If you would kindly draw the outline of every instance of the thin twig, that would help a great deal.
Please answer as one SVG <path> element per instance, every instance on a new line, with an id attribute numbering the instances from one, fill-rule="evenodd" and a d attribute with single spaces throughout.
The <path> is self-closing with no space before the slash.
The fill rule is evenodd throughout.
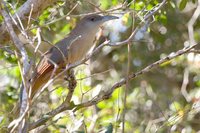
<path id="1" fill-rule="evenodd" d="M 45 89 L 47 87 L 51 84 L 54 83 L 52 82 L 56 80 L 55 79 L 59 78 L 61 76 L 69 70 L 78 66 L 82 64 L 83 64 L 88 60 L 94 55 L 98 52 L 106 45 L 110 42 L 109 41 L 105 41 L 105 42 L 98 46 L 92 53 L 88 55 L 83 59 L 72 64 L 68 64 L 64 70 L 56 75 L 57 76 L 52 77 L 41 89 L 39 94 L 41 94 Z M 39 95 L 36 96 L 36 97 L 37 98 Z"/>
<path id="2" fill-rule="evenodd" d="M 188 24 L 188 32 L 190 44 L 191 45 L 195 44 L 194 35 L 194 26 L 193 28 L 195 21 L 196 23 L 196 21 L 200 14 L 200 0 L 198 0 L 198 5 L 193 15 L 189 21 Z"/>
<path id="3" fill-rule="evenodd" d="M 101 9 L 100 10 L 100 6 L 101 5 L 97 6 L 93 3 L 88 0 L 87 1 L 87 2 L 99 11 L 103 12 L 101 13 L 105 12 Z"/>
<path id="4" fill-rule="evenodd" d="M 149 65 L 140 71 L 130 74 L 127 79 L 127 77 L 123 78 L 118 82 L 117 82 L 109 89 L 105 89 L 108 91 L 103 92 L 103 91 L 94 98 L 93 99 L 83 103 L 75 105 L 73 103 L 67 104 L 69 105 L 63 104 L 61 105 L 57 108 L 53 110 L 45 115 L 46 116 L 44 119 L 44 117 L 35 122 L 30 124 L 29 130 L 31 130 L 42 125 L 47 121 L 57 114 L 63 111 L 68 110 L 75 109 L 75 111 L 80 109 L 83 108 L 91 106 L 96 104 L 104 100 L 109 98 L 113 92 L 113 91 L 122 86 L 128 81 L 133 79 L 143 74 L 148 72 L 154 68 L 158 67 L 161 64 L 169 61 L 188 52 L 196 46 L 200 44 L 200 43 L 189 47 L 185 48 L 182 49 L 170 54 L 164 58 L 157 61 Z"/>
<path id="5" fill-rule="evenodd" d="M 77 81 L 80 80 L 88 79 L 89 78 L 100 75 L 107 73 L 111 71 L 111 69 L 107 69 L 109 70 L 106 70 L 102 72 L 94 73 L 88 76 L 81 78 L 76 79 Z"/>
<path id="6" fill-rule="evenodd" d="M 183 76 L 183 80 L 181 88 L 181 92 L 184 97 L 188 103 L 189 101 L 190 103 L 191 99 L 188 94 L 187 90 L 187 86 L 189 82 L 189 72 L 188 68 L 185 68 Z"/>
<path id="7" fill-rule="evenodd" d="M 200 54 L 200 50 L 194 49 L 190 50 L 189 52 L 193 53 Z"/>
<path id="8" fill-rule="evenodd" d="M 59 18 L 54 20 L 55 21 L 48 22 L 44 24 L 43 25 L 30 27 L 29 30 L 30 30 L 40 27 L 45 27 L 49 25 L 57 22 L 61 20 L 66 18 L 67 17 L 83 17 L 89 15 L 97 14 L 101 14 L 102 12 L 103 11 L 98 11 L 94 12 L 86 13 L 75 15 L 70 15 L 72 11 L 77 7 L 75 6 L 78 6 L 78 2 L 77 5 L 75 5 L 70 12 L 69 12 L 65 15 L 63 15 L 63 16 Z M 122 6 L 119 7 L 111 9 L 105 11 L 106 13 L 110 13 L 117 10 L 120 10 L 124 7 Z"/>
<path id="9" fill-rule="evenodd" d="M 33 10 L 33 6 L 35 5 L 31 4 L 31 8 L 28 19 L 27 28 L 25 29 L 28 29 L 30 24 L 32 14 Z"/>
<path id="10" fill-rule="evenodd" d="M 129 43 L 132 42 L 132 41 L 134 37 L 138 31 L 143 25 L 141 25 L 145 22 L 156 13 L 158 12 L 158 10 L 162 8 L 165 4 L 167 0 L 163 0 L 162 3 L 158 4 L 160 5 L 148 14 L 145 16 L 144 17 L 144 18 L 139 25 L 140 26 L 137 26 L 130 36 L 129 35 L 128 39 L 125 40 L 120 42 L 111 43 L 108 45 L 115 46 L 121 46 Z"/>
<path id="11" fill-rule="evenodd" d="M 139 71 L 135 73 L 130 74 L 128 78 L 129 79 L 125 78 L 121 79 L 120 81 L 116 83 L 109 89 L 107 89 L 109 90 L 105 92 L 101 92 L 104 94 L 99 95 L 91 101 L 88 101 L 88 102 L 77 105 L 79 107 L 87 107 L 99 102 L 110 97 L 113 91 L 118 88 L 125 84 L 129 80 L 131 80 L 143 74 L 148 72 L 154 68 L 159 66 L 159 65 L 175 58 L 186 53 L 188 53 L 188 51 L 192 49 L 196 46 L 200 44 L 199 42 L 198 44 L 196 44 L 192 46 L 185 48 L 182 49 L 177 51 L 170 54 L 164 58 L 157 61 L 149 65 L 140 71 Z"/>
<path id="12" fill-rule="evenodd" d="M 10 123 L 10 127 L 14 126 L 11 130 L 12 133 L 21 123 L 21 122 L 24 118 L 25 117 L 28 110 L 28 108 L 27 104 L 28 98 L 26 92 L 27 94 L 27 86 L 26 82 L 28 80 L 24 77 L 26 76 L 30 68 L 30 66 L 28 62 L 29 61 L 27 53 L 22 43 L 17 36 L 12 26 L 11 18 L 8 13 L 9 12 L 4 1 L 2 2 L 4 3 L 0 3 L 1 5 L 0 7 L 1 13 L 4 19 L 6 25 L 7 31 L 8 31 L 10 35 L 12 40 L 17 48 L 20 52 L 23 64 L 23 68 L 21 74 L 22 72 L 22 78 L 24 86 L 24 90 L 25 90 L 23 94 L 22 101 L 21 109 L 19 110 L 23 111 L 23 113 L 20 118 Z M 20 126 L 20 128 L 22 127 L 22 130 L 27 128 L 26 125 L 25 126 Z M 5 11 L 6 10 L 8 11 Z"/>
<path id="13" fill-rule="evenodd" d="M 127 80 L 125 88 L 124 92 L 123 103 L 124 109 L 123 107 L 122 118 L 122 133 L 125 133 L 125 119 L 127 107 L 126 103 L 127 105 L 127 95 L 129 87 L 129 83 L 128 81 L 130 80 L 128 80 Z M 127 46 L 128 51 L 126 52 L 128 52 L 128 56 L 126 57 L 128 57 L 127 66 L 127 74 L 126 72 L 127 79 L 128 79 L 128 77 L 130 74 L 130 68 L 131 62 L 130 64 L 131 60 L 131 49 L 130 51 L 131 47 L 131 43 L 129 42 Z M 134 15 L 135 14 L 131 13 L 132 22 L 131 33 L 134 29 L 134 21 L 135 17 L 134 19 Z"/>
<path id="14" fill-rule="evenodd" d="M 115 88 L 110 90 L 112 91 L 104 95 L 104 92 L 102 98 L 99 94 L 96 99 L 95 97 L 94 99 L 89 101 L 90 102 L 83 103 L 79 105 L 75 106 L 73 106 L 69 104 L 63 104 L 54 110 L 48 113 L 49 117 L 48 117 L 45 119 L 41 119 L 35 123 L 34 123 L 30 126 L 30 130 L 31 129 L 35 128 L 44 123 L 49 119 L 51 118 L 58 113 L 63 111 L 67 109 L 73 109 L 74 107 L 78 107 L 75 109 L 78 109 L 82 107 L 82 106 L 85 107 L 90 106 L 95 104 L 99 101 L 103 101 L 101 100 L 106 99 L 111 95 L 113 90 L 126 83 L 126 81 L 130 80 L 131 79 L 135 77 L 129 78 L 131 77 L 127 77 L 127 79 L 122 79 L 124 80 L 123 82 L 119 82 L 119 84 L 115 84 L 112 88 Z M 74 64 L 69 64 L 66 68 L 65 70 L 58 74 L 52 79 L 47 82 L 44 87 L 46 87 L 65 72 L 75 67 L 84 63 L 104 46 L 109 44 L 109 42 L 107 41 L 97 47 L 91 54 L 90 54 L 83 59 L 83 60 L 75 62 Z M 146 20 L 152 15 L 153 15 L 165 4 L 166 0 L 164 0 L 157 8 L 145 17 L 144 20 Z M 132 37 L 136 34 L 132 33 L 130 37 L 126 40 L 120 43 L 121 44 L 126 44 L 131 42 L 132 41 Z M 142 74 L 144 73 L 138 73 L 138 75 Z M 120 44 L 118 43 L 116 43 L 113 45 Z M 135 29 L 139 28 L 139 26 Z M 135 31 L 136 32 L 138 30 L 135 30 Z M 155 66 L 158 65 L 157 63 Z M 150 67 L 149 71 L 151 69 Z M 111 46 L 113 46 L 112 44 Z"/>
<path id="15" fill-rule="evenodd" d="M 26 30 L 30 30 L 40 27 L 45 27 L 52 24 L 57 22 L 67 17 L 75 10 L 78 5 L 80 5 L 80 4 L 78 1 L 75 6 L 65 15 L 61 17 L 50 22 L 48 22 L 42 25 L 38 26 L 32 27 Z"/>
<path id="16" fill-rule="evenodd" d="M 17 18 L 16 13 L 19 16 L 20 20 L 22 20 L 22 23 L 26 26 L 28 18 L 29 15 L 32 7 L 31 6 L 32 3 L 34 5 L 31 17 L 31 19 L 34 19 L 38 17 L 44 10 L 45 9 L 51 5 L 52 5 L 57 1 L 59 0 L 26 0 L 22 6 L 20 6 L 15 14 L 12 15 L 15 20 Z M 10 41 L 11 39 L 7 31 L 6 30 L 6 25 L 5 23 L 1 23 L 0 28 L 1 33 L 0 34 L 0 43 L 6 45 L 4 44 L 8 44 L 6 42 Z M 19 30 L 18 32 L 18 28 L 12 23 L 11 23 L 13 26 L 14 31 L 18 34 L 21 31 Z M 0 0 L 2 1 L 4 0 Z"/>

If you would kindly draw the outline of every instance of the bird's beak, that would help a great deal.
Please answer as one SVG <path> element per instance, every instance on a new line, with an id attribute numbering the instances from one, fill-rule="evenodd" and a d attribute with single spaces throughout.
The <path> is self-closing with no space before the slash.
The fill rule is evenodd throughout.
<path id="1" fill-rule="evenodd" d="M 107 16 L 103 16 L 103 21 L 107 21 L 115 19 L 119 19 L 119 17 L 108 15 Z"/>

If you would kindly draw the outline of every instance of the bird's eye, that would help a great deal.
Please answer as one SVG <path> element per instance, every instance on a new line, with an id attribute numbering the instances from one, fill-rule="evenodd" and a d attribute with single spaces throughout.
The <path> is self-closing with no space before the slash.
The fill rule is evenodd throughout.
<path id="1" fill-rule="evenodd" d="M 89 20 L 93 21 L 96 19 L 92 18 Z"/>

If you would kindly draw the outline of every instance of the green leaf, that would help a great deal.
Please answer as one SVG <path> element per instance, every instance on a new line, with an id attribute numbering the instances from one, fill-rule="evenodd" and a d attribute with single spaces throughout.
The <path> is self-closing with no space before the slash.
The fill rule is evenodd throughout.
<path id="1" fill-rule="evenodd" d="M 189 0 L 182 0 L 179 5 L 179 9 L 182 10 L 185 8 L 188 1 Z"/>
<path id="2" fill-rule="evenodd" d="M 59 87 L 59 88 L 55 90 L 55 92 L 57 96 L 61 96 L 63 92 L 63 87 Z"/>

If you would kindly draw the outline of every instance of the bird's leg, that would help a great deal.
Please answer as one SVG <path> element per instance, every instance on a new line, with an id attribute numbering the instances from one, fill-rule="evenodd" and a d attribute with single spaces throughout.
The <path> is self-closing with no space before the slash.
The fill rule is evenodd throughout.
<path id="1" fill-rule="evenodd" d="M 69 82 L 68 85 L 69 90 L 74 90 L 76 86 L 77 83 L 76 80 L 75 76 L 74 71 L 75 70 L 71 69 L 67 71 L 65 76 L 64 79 L 65 80 Z"/>
<path id="2" fill-rule="evenodd" d="M 75 76 L 74 71 L 75 70 L 71 69 L 67 72 L 69 72 L 69 82 L 68 87 L 70 90 L 74 90 L 77 84 Z"/>
<path id="3" fill-rule="evenodd" d="M 65 105 L 69 105 L 71 101 L 72 96 L 75 88 L 77 84 L 73 69 L 71 69 L 66 72 L 66 77 L 64 79 L 68 81 L 68 87 L 69 91 L 65 100 L 63 103 L 64 107 Z"/>

